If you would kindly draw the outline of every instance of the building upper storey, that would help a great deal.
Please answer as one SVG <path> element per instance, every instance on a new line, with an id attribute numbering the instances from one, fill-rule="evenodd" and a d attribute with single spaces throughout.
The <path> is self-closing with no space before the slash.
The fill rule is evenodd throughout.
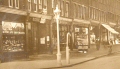
<path id="1" fill-rule="evenodd" d="M 25 12 L 33 13 L 49 15 L 54 15 L 54 14 L 53 10 L 54 11 L 57 4 L 58 4 L 60 11 L 61 9 L 60 15 L 61 17 L 73 19 L 79 19 L 88 20 L 92 19 L 90 20 L 95 20 L 103 22 L 112 22 L 116 23 L 120 22 L 120 11 L 119 13 L 120 7 L 119 8 L 120 4 L 120 0 L 0 0 L 0 7 L 4 7 L 13 9 L 17 10 L 21 10 Z"/>

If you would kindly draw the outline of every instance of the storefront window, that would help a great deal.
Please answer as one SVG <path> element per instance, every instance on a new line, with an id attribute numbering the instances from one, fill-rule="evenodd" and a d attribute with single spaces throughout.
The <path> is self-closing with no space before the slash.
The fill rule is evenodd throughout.
<path id="1" fill-rule="evenodd" d="M 83 50 L 87 51 L 88 47 L 88 28 L 84 27 L 75 27 L 75 47 L 76 45 L 79 51 L 83 51 Z"/>
<path id="2" fill-rule="evenodd" d="M 90 36 L 90 42 L 91 44 L 95 44 L 95 34 L 93 32 Z"/>
<path id="3" fill-rule="evenodd" d="M 24 28 L 24 24 L 22 23 L 11 22 L 7 22 L 3 21 L 2 24 L 2 28 L 3 32 L 2 30 L 3 34 L 2 39 L 3 43 L 2 41 L 3 49 L 3 51 L 9 52 L 22 51 L 24 50 L 25 41 L 24 37 L 25 39 L 24 35 L 25 36 Z"/>

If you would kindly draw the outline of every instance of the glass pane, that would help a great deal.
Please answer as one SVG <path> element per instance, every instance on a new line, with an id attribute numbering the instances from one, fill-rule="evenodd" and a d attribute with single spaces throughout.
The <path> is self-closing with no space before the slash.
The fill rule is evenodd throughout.
<path id="1" fill-rule="evenodd" d="M 19 0 L 14 0 L 16 1 L 15 5 L 16 3 L 16 7 L 19 7 Z"/>
<path id="2" fill-rule="evenodd" d="M 42 0 L 39 0 L 39 9 L 42 9 Z"/>

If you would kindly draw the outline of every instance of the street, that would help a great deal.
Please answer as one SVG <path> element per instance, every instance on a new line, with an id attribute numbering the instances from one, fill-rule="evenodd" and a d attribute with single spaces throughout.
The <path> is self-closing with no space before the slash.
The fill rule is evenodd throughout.
<path id="1" fill-rule="evenodd" d="M 85 53 L 80 53 L 76 50 L 71 51 L 70 54 L 70 64 L 66 64 L 66 60 L 65 57 L 66 53 L 65 51 L 61 51 L 62 57 L 62 61 L 61 59 L 62 65 L 63 66 L 58 66 L 56 60 L 56 53 L 55 53 L 52 55 L 45 54 L 33 55 L 29 56 L 29 59 L 22 59 L 14 60 L 6 62 L 0 64 L 0 69 L 118 69 L 120 68 L 119 64 L 120 62 L 120 58 L 119 60 L 120 56 L 119 47 L 120 45 L 116 45 L 113 47 L 112 54 L 110 55 L 108 55 L 108 49 L 106 48 L 103 47 L 105 46 L 101 46 L 101 48 L 98 52 L 98 50 L 96 50 L 95 46 L 91 46 L 91 48 L 90 48 L 88 53 L 84 54 Z"/>
<path id="2" fill-rule="evenodd" d="M 117 53 L 114 54 L 100 58 L 93 60 L 83 63 L 75 65 L 62 68 L 58 68 L 61 69 L 120 69 L 120 53 L 115 54 Z"/>

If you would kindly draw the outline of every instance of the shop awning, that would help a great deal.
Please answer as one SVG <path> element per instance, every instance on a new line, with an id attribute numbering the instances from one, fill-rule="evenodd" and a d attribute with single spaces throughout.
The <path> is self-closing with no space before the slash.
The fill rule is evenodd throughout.
<path id="1" fill-rule="evenodd" d="M 101 25 L 103 26 L 109 31 L 114 34 L 118 34 L 120 33 L 116 31 L 108 25 L 104 24 Z"/>

